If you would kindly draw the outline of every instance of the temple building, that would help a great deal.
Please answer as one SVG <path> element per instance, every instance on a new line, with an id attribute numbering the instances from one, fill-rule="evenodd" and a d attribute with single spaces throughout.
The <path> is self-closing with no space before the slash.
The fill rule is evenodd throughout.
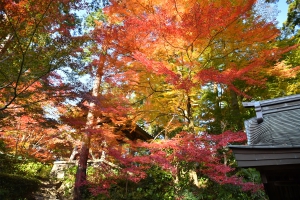
<path id="1" fill-rule="evenodd" d="M 247 108 L 255 107 L 256 117 L 250 118 L 244 122 L 248 145 L 229 145 L 229 148 L 232 149 L 239 167 L 244 168 L 256 168 L 260 173 L 264 188 L 270 200 L 291 200 L 300 199 L 300 94 L 267 100 L 251 102 L 243 102 L 243 106 Z"/>

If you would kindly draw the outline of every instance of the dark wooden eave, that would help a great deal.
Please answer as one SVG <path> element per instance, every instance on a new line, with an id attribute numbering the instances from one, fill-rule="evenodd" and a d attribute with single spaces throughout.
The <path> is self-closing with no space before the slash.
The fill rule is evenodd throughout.
<path id="1" fill-rule="evenodd" d="M 101 116 L 103 117 L 99 117 L 98 120 L 97 125 L 110 124 L 114 129 L 115 133 L 120 132 L 124 135 L 129 139 L 133 141 L 136 140 L 140 140 L 145 141 L 153 139 L 153 137 L 143 129 L 139 126 L 137 124 L 133 124 L 129 121 L 126 122 L 128 123 L 123 123 L 120 125 L 114 124 L 111 118 L 106 116 Z"/>
<path id="2" fill-rule="evenodd" d="M 125 133 L 126 137 L 131 140 L 140 140 L 145 141 L 153 139 L 153 137 L 147 133 L 147 132 L 137 125 L 136 126 L 134 129 L 123 129 L 122 132 Z"/>
<path id="3" fill-rule="evenodd" d="M 258 146 L 238 145 L 229 145 L 229 147 L 233 152 L 239 167 L 245 167 L 245 168 L 249 167 L 272 166 L 287 165 L 296 164 L 300 164 L 300 145 L 290 146 Z"/>
<path id="4" fill-rule="evenodd" d="M 236 159 L 239 167 L 245 168 L 249 168 L 249 167 L 257 169 L 260 173 L 262 182 L 265 190 L 270 200 L 295 200 L 300 199 L 300 145 L 292 146 L 258 146 L 236 145 L 230 145 L 229 148 L 233 150 Z"/>

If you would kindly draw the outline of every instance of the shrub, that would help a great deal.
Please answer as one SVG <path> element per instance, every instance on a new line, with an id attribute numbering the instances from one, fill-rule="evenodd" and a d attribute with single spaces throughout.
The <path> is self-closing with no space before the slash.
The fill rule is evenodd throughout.
<path id="1" fill-rule="evenodd" d="M 20 175 L 12 174 L 6 174 L 0 173 L 0 199 L 4 200 L 25 199 L 32 199 L 32 197 L 31 196 L 33 192 L 38 190 L 39 186 L 39 182 L 37 179 L 25 177 Z"/>

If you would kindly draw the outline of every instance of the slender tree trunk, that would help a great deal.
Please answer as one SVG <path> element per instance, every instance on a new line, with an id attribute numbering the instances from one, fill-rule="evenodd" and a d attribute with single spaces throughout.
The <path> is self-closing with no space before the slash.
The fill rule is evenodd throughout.
<path id="1" fill-rule="evenodd" d="M 187 111 L 188 125 L 188 131 L 192 132 L 193 134 L 194 132 L 194 122 L 192 114 L 192 107 L 191 100 L 190 96 L 188 96 L 187 101 L 187 109 L 186 107 Z"/>
<path id="2" fill-rule="evenodd" d="M 84 186 L 86 182 L 86 174 L 87 164 L 89 153 L 90 144 L 91 136 L 90 129 L 92 129 L 95 123 L 94 108 L 95 110 L 96 103 L 92 101 L 90 104 L 89 112 L 88 112 L 86 125 L 84 134 L 83 135 L 80 153 L 80 157 L 76 174 L 75 182 L 74 195 L 74 200 L 82 200 L 82 192 L 85 187 Z M 102 73 L 98 72 L 94 81 L 93 87 L 92 96 L 96 98 L 99 94 Z"/>
<path id="3" fill-rule="evenodd" d="M 214 110 L 215 110 L 214 114 L 215 120 L 214 125 L 212 129 L 212 133 L 214 134 L 218 134 L 222 133 L 222 121 L 223 119 L 222 112 L 220 104 L 219 89 L 219 87 L 217 83 L 214 83 L 214 87 L 215 101 L 215 106 Z"/>
<path id="4" fill-rule="evenodd" d="M 231 104 L 233 120 L 233 123 L 237 125 L 236 129 L 237 129 L 236 131 L 242 130 L 243 128 L 243 119 L 242 121 L 239 105 L 237 95 L 235 91 L 231 90 L 230 89 Z"/>

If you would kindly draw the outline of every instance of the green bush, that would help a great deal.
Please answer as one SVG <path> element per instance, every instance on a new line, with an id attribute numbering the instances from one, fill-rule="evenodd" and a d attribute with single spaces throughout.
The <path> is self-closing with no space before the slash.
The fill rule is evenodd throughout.
<path id="1" fill-rule="evenodd" d="M 18 159 L 13 156 L 4 154 L 0 154 L 0 200 L 19 200 L 28 199 L 26 200 L 32 199 L 31 194 L 39 189 L 39 178 L 47 179 L 50 173 L 51 166 L 43 164 L 39 162 L 30 161 L 26 160 L 22 160 Z"/>
<path id="2" fill-rule="evenodd" d="M 25 177 L 21 175 L 11 174 L 6 174 L 0 173 L 0 199 L 3 200 L 7 200 L 28 199 L 32 199 L 31 195 L 32 195 L 33 192 L 38 190 L 39 186 L 39 180 L 32 178 Z"/>
<path id="3" fill-rule="evenodd" d="M 155 166 L 147 170 L 147 177 L 139 182 L 135 183 L 127 180 L 118 180 L 115 185 L 114 183 L 111 187 L 109 191 L 109 197 L 102 195 L 97 196 L 92 198 L 94 200 L 103 200 L 107 199 L 116 200 L 141 200 L 139 199 L 148 200 L 171 200 L 175 199 L 176 193 L 175 195 L 175 190 L 176 190 L 174 181 L 172 175 L 159 167 Z"/>
<path id="4" fill-rule="evenodd" d="M 4 155 L 6 154 L 0 154 L 0 172 L 3 173 L 10 173 L 12 174 L 16 172 L 17 170 L 17 163 L 20 161 L 13 158 L 15 157 Z"/>
<path id="5" fill-rule="evenodd" d="M 24 162 L 17 164 L 18 172 L 19 174 L 23 174 L 28 177 L 42 178 L 45 179 L 49 178 L 50 173 L 52 166 L 43 164 L 43 163 L 31 161 L 26 161 L 28 162 Z"/>

